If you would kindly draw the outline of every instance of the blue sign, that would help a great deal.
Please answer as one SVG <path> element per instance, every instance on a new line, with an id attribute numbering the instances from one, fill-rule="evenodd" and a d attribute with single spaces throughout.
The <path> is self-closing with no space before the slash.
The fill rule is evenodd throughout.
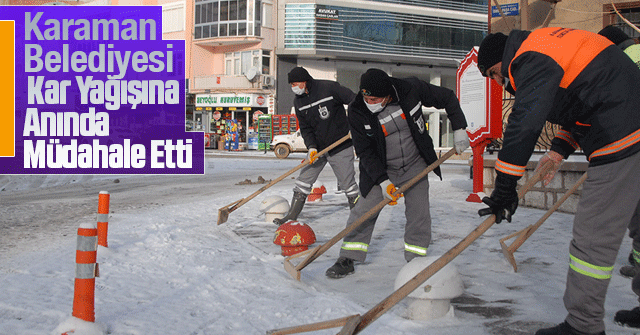
<path id="1" fill-rule="evenodd" d="M 519 15 L 519 4 L 517 3 L 511 3 L 509 4 L 502 4 L 501 7 L 502 11 L 505 16 L 515 16 Z M 492 17 L 500 17 L 500 14 L 496 6 L 492 6 Z"/>

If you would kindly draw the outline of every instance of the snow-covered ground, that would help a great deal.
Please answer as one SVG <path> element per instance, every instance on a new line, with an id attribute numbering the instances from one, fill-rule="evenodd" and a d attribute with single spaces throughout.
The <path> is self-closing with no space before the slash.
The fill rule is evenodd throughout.
<path id="1" fill-rule="evenodd" d="M 269 330 L 330 320 L 365 313 L 392 293 L 395 277 L 405 263 L 403 256 L 404 203 L 385 208 L 380 214 L 366 263 L 356 265 L 356 274 L 337 280 L 328 279 L 323 273 L 337 258 L 340 242 L 302 270 L 301 282 L 296 281 L 284 270 L 280 247 L 271 242 L 276 226 L 267 222 L 258 208 L 263 197 L 280 194 L 290 201 L 295 173 L 230 214 L 227 223 L 216 225 L 218 209 L 258 190 L 262 184 L 240 185 L 243 180 L 274 179 L 299 164 L 304 156 L 296 153 L 284 160 L 274 159 L 272 152 L 218 153 L 207 155 L 207 175 L 199 176 L 0 176 L 0 334 L 56 334 L 56 327 L 69 321 L 72 310 L 77 226 L 96 221 L 98 192 L 104 190 L 111 192 L 108 248 L 98 247 L 100 277 L 96 279 L 95 306 L 96 324 L 110 334 L 264 334 Z M 539 209 L 519 208 L 512 223 L 496 224 L 453 261 L 462 277 L 466 293 L 453 301 L 456 315 L 429 321 L 413 321 L 402 316 L 407 304 L 404 300 L 362 331 L 366 334 L 533 334 L 538 328 L 561 323 L 566 313 L 562 303 L 573 215 L 555 213 L 515 254 L 519 272 L 515 273 L 502 254 L 498 240 L 535 222 L 545 213 Z M 428 255 L 443 255 L 483 221 L 476 213 L 483 205 L 464 201 L 473 188 L 467 164 L 444 163 L 442 182 L 434 174 L 429 175 L 433 238 Z M 345 196 L 335 193 L 337 186 L 329 165 L 319 179 L 329 191 L 320 202 L 306 204 L 299 220 L 312 226 L 318 239 L 317 245 L 326 242 L 343 229 L 349 212 Z M 630 280 L 619 276 L 618 267 L 625 265 L 631 241 L 625 236 L 605 305 L 607 334 L 631 334 L 635 331 L 612 324 L 614 312 L 638 306 L 630 287 Z M 313 332 L 313 334 L 335 334 L 339 328 Z"/>

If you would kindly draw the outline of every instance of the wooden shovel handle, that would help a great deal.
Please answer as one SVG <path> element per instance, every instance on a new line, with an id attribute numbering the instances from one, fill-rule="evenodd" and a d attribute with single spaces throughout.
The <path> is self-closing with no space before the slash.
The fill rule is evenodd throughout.
<path id="1" fill-rule="evenodd" d="M 534 224 L 529 226 L 526 228 L 508 236 L 506 239 L 516 236 L 518 236 L 516 239 L 508 249 L 512 253 L 516 251 L 557 209 L 579 188 L 579 186 L 583 184 L 587 177 L 586 171 L 581 178 L 575 183 L 571 189 L 567 190 L 563 196 Z M 503 241 L 504 239 L 499 240 Z"/>
<path id="2" fill-rule="evenodd" d="M 495 215 L 492 214 L 467 236 L 455 246 L 423 270 L 377 305 L 362 316 L 362 319 L 352 334 L 356 334 L 378 318 L 396 304 L 403 299 L 442 268 L 450 262 L 486 231 L 495 223 Z M 546 162 L 527 182 L 518 192 L 518 197 L 522 198 L 526 192 L 538 182 L 544 174 L 548 171 L 552 164 L 551 162 Z"/>
<path id="3" fill-rule="evenodd" d="M 266 335 L 281 335 L 294 334 L 311 331 L 327 329 L 344 326 L 355 319 L 356 321 L 361 315 L 357 314 L 337 319 L 331 320 L 310 324 L 278 329 L 267 331 Z"/>
<path id="4" fill-rule="evenodd" d="M 227 214 L 232 212 L 252 199 L 269 188 L 300 169 L 309 164 L 309 160 L 305 159 L 302 163 L 290 170 L 261 188 L 252 194 L 247 197 L 234 202 L 222 208 L 227 208 Z M 320 157 L 350 138 L 350 134 L 347 134 L 342 138 L 333 143 L 318 153 L 317 157 Z M 220 224 L 227 220 L 217 223 Z"/>
<path id="5" fill-rule="evenodd" d="M 326 242 L 317 249 L 317 251 L 313 253 L 306 258 L 299 264 L 295 268 L 298 272 L 321 255 L 344 237 L 363 223 L 370 217 L 380 211 L 391 201 L 387 198 L 368 211 L 362 216 L 336 235 L 330 240 Z M 452 149 L 446 153 L 420 173 L 408 181 L 394 192 L 394 195 L 398 195 L 402 193 L 426 176 L 446 160 L 455 154 L 455 150 Z"/>

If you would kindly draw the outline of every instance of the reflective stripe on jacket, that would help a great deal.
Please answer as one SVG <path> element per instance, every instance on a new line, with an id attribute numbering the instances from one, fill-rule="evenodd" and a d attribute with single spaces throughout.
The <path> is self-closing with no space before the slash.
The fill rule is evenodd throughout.
<path id="1" fill-rule="evenodd" d="M 640 151 L 640 138 L 635 138 L 635 133 L 640 127 L 640 69 L 617 47 L 604 37 L 587 31 L 564 28 L 542 28 L 532 32 L 515 30 L 510 33 L 503 56 L 501 72 L 508 77 L 516 92 L 515 100 L 504 135 L 504 144 L 498 156 L 497 171 L 516 177 L 521 177 L 546 121 L 561 125 L 562 129 L 552 143 L 552 149 L 567 157 L 580 146 L 589 158 L 592 166 L 604 164 L 624 158 Z M 592 156 L 597 150 L 609 145 L 614 147 Z"/>

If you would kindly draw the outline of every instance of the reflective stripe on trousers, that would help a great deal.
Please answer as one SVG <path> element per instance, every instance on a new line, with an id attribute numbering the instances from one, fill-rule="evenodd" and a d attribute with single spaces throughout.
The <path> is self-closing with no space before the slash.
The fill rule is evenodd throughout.
<path id="1" fill-rule="evenodd" d="M 342 249 L 346 250 L 367 252 L 368 250 L 368 244 L 364 243 L 356 242 L 343 242 L 342 247 Z"/>
<path id="2" fill-rule="evenodd" d="M 420 256 L 426 256 L 427 254 L 427 249 L 426 247 L 422 247 L 405 243 L 405 251 L 409 252 L 414 253 Z"/>
<path id="3" fill-rule="evenodd" d="M 597 279 L 610 279 L 613 271 L 613 266 L 606 267 L 594 265 L 579 259 L 571 254 L 570 257 L 570 268 L 575 271 L 583 275 L 591 277 Z"/>

